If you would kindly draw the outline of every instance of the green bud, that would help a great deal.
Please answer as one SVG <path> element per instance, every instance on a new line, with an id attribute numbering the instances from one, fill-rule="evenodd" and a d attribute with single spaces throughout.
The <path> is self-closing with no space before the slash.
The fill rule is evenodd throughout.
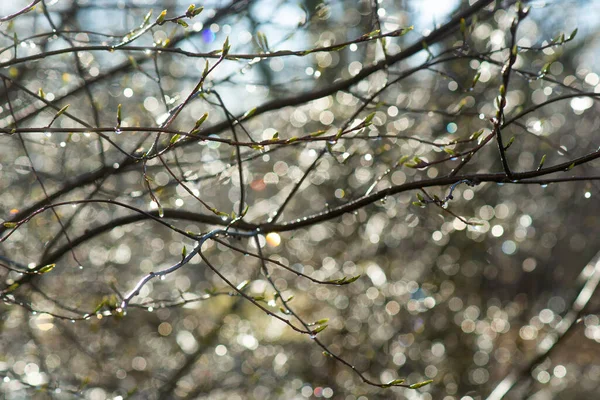
<path id="1" fill-rule="evenodd" d="M 417 389 L 427 385 L 433 382 L 433 380 L 427 380 L 425 381 L 413 384 L 408 387 L 411 389 Z"/>
<path id="2" fill-rule="evenodd" d="M 163 24 L 167 13 L 167 10 L 163 10 L 159 16 L 157 18 L 155 22 L 157 23 L 155 24 L 161 25 Z"/>
<path id="3" fill-rule="evenodd" d="M 56 265 L 56 264 L 52 263 L 54 264 L 49 264 L 45 266 L 40 269 L 39 269 L 38 273 L 41 274 L 47 273 L 53 270 Z"/>

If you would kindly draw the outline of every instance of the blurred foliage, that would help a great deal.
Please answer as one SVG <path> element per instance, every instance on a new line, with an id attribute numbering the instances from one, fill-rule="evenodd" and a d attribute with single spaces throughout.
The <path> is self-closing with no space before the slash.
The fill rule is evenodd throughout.
<path id="1" fill-rule="evenodd" d="M 492 399 L 504 377 L 512 377 L 506 399 L 595 399 L 600 389 L 600 297 L 595 292 L 600 267 L 592 263 L 600 242 L 598 205 L 598 95 L 600 91 L 597 1 L 524 2 L 522 8 L 513 1 L 355 0 L 257 0 L 209 1 L 194 6 L 180 0 L 17 0 L 0 4 L 0 129 L 0 273 L 2 277 L 0 315 L 0 392 L 5 399 L 303 399 Z M 503 153 L 515 177 L 503 169 L 495 130 L 501 131 Z"/>

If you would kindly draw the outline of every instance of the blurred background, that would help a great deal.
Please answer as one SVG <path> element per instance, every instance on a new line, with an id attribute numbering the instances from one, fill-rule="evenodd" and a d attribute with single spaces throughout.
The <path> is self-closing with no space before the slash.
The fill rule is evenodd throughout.
<path id="1" fill-rule="evenodd" d="M 204 11 L 188 19 L 190 2 L 175 0 L 63 0 L 34 2 L 35 8 L 0 23 L 0 217 L 4 223 L 0 251 L 3 302 L 0 307 L 0 397 L 8 399 L 386 399 L 596 399 L 600 390 L 600 297 L 595 291 L 600 270 L 594 258 L 600 249 L 597 160 L 549 176 L 573 180 L 553 184 L 487 183 L 468 182 L 390 195 L 335 218 L 258 235 L 262 255 L 319 281 L 361 275 L 354 283 L 338 286 L 315 283 L 272 262 L 267 280 L 252 238 L 207 240 L 201 252 L 224 277 L 273 313 L 287 319 L 278 291 L 305 322 L 329 319 L 318 339 L 368 378 L 383 383 L 402 378 L 409 384 L 432 379 L 432 383 L 417 390 L 366 385 L 349 367 L 327 355 L 307 336 L 296 332 L 239 295 L 197 256 L 176 272 L 146 284 L 123 315 L 117 307 L 144 275 L 176 264 L 195 241 L 184 232 L 205 233 L 248 206 L 243 221 L 262 225 L 275 216 L 279 225 L 326 212 L 384 188 L 447 176 L 461 161 L 459 154 L 490 134 L 516 11 L 513 1 L 491 1 L 461 23 L 450 20 L 477 2 L 420 0 L 391 1 L 243 0 L 203 2 Z M 513 171 L 530 171 L 575 159 L 598 150 L 599 107 L 593 96 L 600 92 L 598 1 L 524 1 L 531 11 L 519 24 L 515 42 L 519 50 L 506 95 L 505 119 L 520 116 L 502 130 L 505 142 L 515 137 L 506 154 Z M 503 171 L 494 140 L 480 148 L 459 173 L 482 174 Z M 206 112 L 200 139 L 150 130 L 160 126 L 188 133 Z M 360 124 L 372 112 L 372 124 L 336 140 L 319 140 Z M 1 17 L 22 11 L 31 1 L 1 2 Z M 425 198 L 453 196 L 444 204 L 415 205 L 417 191 Z M 187 99 L 203 76 L 206 60 L 213 68 L 203 81 L 203 92 Z M 141 162 L 132 159 L 159 147 L 164 155 Z M 398 163 L 405 157 L 428 164 L 416 169 Z M 435 43 L 421 46 L 421 41 L 445 28 Z M 218 59 L 227 37 L 230 47 L 228 59 Z M 135 211 L 145 211 L 168 223 L 163 225 Z M 408 57 L 398 56 L 415 44 L 420 48 Z M 17 228 L 10 223 L 29 218 Z"/>

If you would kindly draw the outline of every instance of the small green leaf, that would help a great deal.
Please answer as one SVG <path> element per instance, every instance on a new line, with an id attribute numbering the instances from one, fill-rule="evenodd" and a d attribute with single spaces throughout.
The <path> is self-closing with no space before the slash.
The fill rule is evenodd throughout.
<path id="1" fill-rule="evenodd" d="M 472 87 L 474 87 L 477 83 L 479 80 L 481 76 L 481 73 L 479 72 L 477 72 L 472 81 Z"/>
<path id="2" fill-rule="evenodd" d="M 314 132 L 310 134 L 310 137 L 317 137 L 322 135 L 326 133 L 326 130 L 321 130 Z"/>
<path id="3" fill-rule="evenodd" d="M 92 314 L 96 314 L 105 306 L 107 302 L 106 298 L 105 298 L 97 305 L 92 313 Z"/>
<path id="4" fill-rule="evenodd" d="M 329 318 L 326 318 L 322 319 L 315 321 L 314 325 L 321 325 L 326 324 L 329 320 Z"/>
<path id="5" fill-rule="evenodd" d="M 544 65 L 540 71 L 540 75 L 543 76 L 547 74 L 552 63 L 553 62 L 549 62 L 545 64 Z"/>
<path id="6" fill-rule="evenodd" d="M 239 119 L 244 120 L 248 118 L 249 118 L 254 115 L 257 110 L 257 108 L 255 107 L 246 112 L 245 114 Z"/>
<path id="7" fill-rule="evenodd" d="M 12 229 L 16 227 L 17 227 L 17 223 L 13 222 L 4 222 L 3 225 L 5 228 Z"/>
<path id="8" fill-rule="evenodd" d="M 566 170 L 568 170 L 566 171 L 570 170 L 575 167 L 575 163 L 573 163 L 569 165 Z"/>
<path id="9" fill-rule="evenodd" d="M 203 12 L 204 7 L 200 7 L 195 9 L 192 16 L 194 17 L 198 15 Z"/>
<path id="10" fill-rule="evenodd" d="M 424 201 L 424 197 L 420 194 L 422 193 L 416 193 L 416 196 L 420 202 L 423 202 Z"/>
<path id="11" fill-rule="evenodd" d="M 398 165 L 402 165 L 406 163 L 406 161 L 408 161 L 410 157 L 405 155 L 406 156 L 402 156 L 398 162 Z"/>
<path id="12" fill-rule="evenodd" d="M 195 8 L 195 4 L 190 4 L 187 10 L 186 11 L 186 16 L 190 17 L 191 16 L 193 15 Z"/>
<path id="13" fill-rule="evenodd" d="M 203 72 L 202 77 L 206 77 L 209 71 L 209 63 L 207 59 L 205 62 L 205 66 Z"/>
<path id="14" fill-rule="evenodd" d="M 354 282 L 360 278 L 362 274 L 358 274 L 360 275 L 353 276 L 349 278 L 345 279 L 345 283 L 348 284 Z"/>
<path id="15" fill-rule="evenodd" d="M 9 293 L 12 292 L 17 289 L 20 285 L 20 283 L 16 282 L 12 284 L 5 290 L 5 293 Z"/>
<path id="16" fill-rule="evenodd" d="M 210 113 L 206 112 L 197 120 L 193 129 L 192 128 L 192 132 L 193 132 L 197 131 L 206 120 L 208 118 L 209 114 Z"/>
<path id="17" fill-rule="evenodd" d="M 248 280 L 244 280 L 236 286 L 236 289 L 240 291 L 244 290 L 249 284 L 251 282 Z"/>
<path id="18" fill-rule="evenodd" d="M 183 20 L 179 19 L 177 20 L 177 24 L 178 24 L 185 28 L 189 27 L 189 24 Z"/>
<path id="19" fill-rule="evenodd" d="M 122 104 L 118 104 L 117 115 L 117 127 L 119 127 L 121 126 L 122 118 Z"/>
<path id="20" fill-rule="evenodd" d="M 375 115 L 375 112 L 372 112 L 364 119 L 363 124 L 366 126 L 370 125 Z"/>
<path id="21" fill-rule="evenodd" d="M 315 335 L 325 330 L 328 326 L 329 325 L 322 325 L 320 326 L 319 326 L 311 332 Z"/>
<path id="22" fill-rule="evenodd" d="M 180 137 L 180 134 L 175 134 L 175 136 L 174 134 L 170 140 L 170 144 L 174 144 Z"/>
<path id="23" fill-rule="evenodd" d="M 475 140 L 479 138 L 484 131 L 484 129 L 481 129 L 473 133 L 470 137 L 471 140 Z"/>
<path id="24" fill-rule="evenodd" d="M 57 264 L 53 263 L 51 264 L 45 265 L 45 266 L 39 269 L 38 273 L 40 274 L 44 274 L 49 272 L 53 270 L 56 265 Z"/>
<path id="25" fill-rule="evenodd" d="M 510 139 L 504 148 L 505 152 L 514 142 L 515 138 L 514 136 L 510 138 Z"/>
<path id="26" fill-rule="evenodd" d="M 414 26 L 411 25 L 411 26 L 404 28 L 400 29 L 399 34 L 399 36 L 401 36 L 405 35 L 413 30 L 414 30 Z"/>
<path id="27" fill-rule="evenodd" d="M 216 215 L 223 217 L 229 217 L 230 215 L 228 213 L 216 210 Z"/>
<path id="28" fill-rule="evenodd" d="M 142 23 L 142 27 L 146 25 L 149 21 L 152 15 L 153 11 L 152 9 L 150 10 L 149 10 L 147 14 L 146 14 Z"/>
<path id="29" fill-rule="evenodd" d="M 537 169 L 537 171 L 540 171 L 542 168 L 545 162 L 546 158 L 546 154 L 544 154 L 541 159 Z"/>
<path id="30" fill-rule="evenodd" d="M 157 18 L 155 22 L 157 23 L 155 24 L 161 25 L 163 24 L 167 13 L 167 10 L 163 10 L 159 16 Z"/>
<path id="31" fill-rule="evenodd" d="M 279 132 L 275 132 L 273 135 L 271 140 L 277 140 L 279 137 Z"/>
<path id="32" fill-rule="evenodd" d="M 567 40 L 567 41 L 571 41 L 572 40 L 576 37 L 578 30 L 578 28 L 577 28 L 572 31 L 572 32 L 569 36 Z"/>
<path id="33" fill-rule="evenodd" d="M 222 48 L 222 53 L 223 57 L 227 56 L 227 55 L 229 52 L 231 45 L 230 47 L 229 40 L 229 36 L 227 36 Z"/>
<path id="34" fill-rule="evenodd" d="M 182 258 L 185 258 L 187 254 L 187 249 L 185 245 L 184 245 L 182 249 Z"/>
<path id="35" fill-rule="evenodd" d="M 45 98 L 45 94 L 42 88 L 39 88 L 38 92 L 38 96 L 42 99 L 44 99 Z"/>
<path id="36" fill-rule="evenodd" d="M 269 46 L 267 38 L 263 32 L 259 31 L 256 35 L 256 41 L 258 45 L 263 51 L 268 52 L 269 50 Z"/>
<path id="37" fill-rule="evenodd" d="M 401 384 L 405 382 L 405 379 L 396 379 L 387 383 L 386 386 L 393 386 Z"/>
<path id="38" fill-rule="evenodd" d="M 408 387 L 411 389 L 417 389 L 422 387 L 428 385 L 434 381 L 432 380 L 427 380 L 425 381 L 413 384 Z"/>

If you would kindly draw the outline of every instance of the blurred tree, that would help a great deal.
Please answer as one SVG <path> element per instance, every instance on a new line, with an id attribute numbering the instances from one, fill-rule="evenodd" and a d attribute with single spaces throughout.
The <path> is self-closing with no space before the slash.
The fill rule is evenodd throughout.
<path id="1" fill-rule="evenodd" d="M 598 169 L 599 87 L 597 2 L 380 0 L 332 1 L 247 0 L 213 1 L 194 5 L 178 0 L 24 0 L 0 3 L 0 270 L 2 274 L 0 316 L 0 393 L 6 399 L 247 399 L 337 398 L 344 399 L 595 399 L 600 388 L 599 260 Z"/>

